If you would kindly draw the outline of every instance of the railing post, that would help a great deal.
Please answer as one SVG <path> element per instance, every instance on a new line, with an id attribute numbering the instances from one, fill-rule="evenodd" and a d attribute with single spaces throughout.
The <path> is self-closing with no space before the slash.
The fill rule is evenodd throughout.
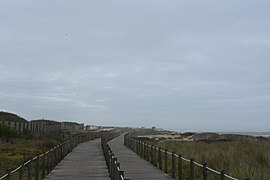
<path id="1" fill-rule="evenodd" d="M 20 169 L 19 170 L 19 180 L 24 180 L 24 164 L 22 164 Z"/>
<path id="2" fill-rule="evenodd" d="M 56 158 L 54 157 L 56 157 L 55 152 L 55 148 L 53 148 L 53 150 L 51 152 L 51 163 L 52 167 L 51 165 L 51 170 L 55 169 L 54 168 Z"/>
<path id="3" fill-rule="evenodd" d="M 146 158 L 148 162 L 149 160 L 149 144 L 146 144 L 146 148 L 147 146 L 146 151 Z"/>
<path id="4" fill-rule="evenodd" d="M 56 147 L 55 152 L 56 150 L 56 161 L 55 166 L 60 162 L 59 159 L 60 159 L 59 156 L 60 158 L 59 154 L 60 155 L 59 151 L 60 153 L 59 149 L 60 151 L 59 147 L 60 146 Z"/>
<path id="5" fill-rule="evenodd" d="M 117 180 L 117 158 L 113 158 L 114 174 L 113 172 L 114 176 L 112 177 L 115 179 L 113 180 Z"/>
<path id="6" fill-rule="evenodd" d="M 127 136 L 125 136 L 124 141 L 124 145 L 128 147 L 129 147 L 129 142 Z"/>
<path id="7" fill-rule="evenodd" d="M 137 139 L 137 153 L 139 156 L 139 149 L 140 151 L 139 145 L 140 147 L 140 143 Z"/>
<path id="8" fill-rule="evenodd" d="M 120 163 L 117 163 L 116 169 L 117 173 L 117 179 L 121 180 L 120 179 L 121 177 L 120 176 Z M 119 167 L 119 172 L 118 170 Z"/>
<path id="9" fill-rule="evenodd" d="M 62 149 L 63 159 L 65 155 L 65 153 L 66 143 L 65 141 L 62 145 Z"/>
<path id="10" fill-rule="evenodd" d="M 50 153 L 51 155 L 50 151 L 48 151 L 47 158 L 47 173 L 48 175 L 51 169 L 50 166 L 51 162 L 51 158 Z"/>
<path id="11" fill-rule="evenodd" d="M 165 173 L 168 173 L 168 163 L 167 154 L 168 150 L 166 148 L 165 151 L 164 155 L 165 161 Z"/>
<path id="12" fill-rule="evenodd" d="M 157 166 L 157 154 L 156 156 L 157 152 L 156 154 L 157 150 L 156 152 L 156 146 L 154 146 L 154 165 Z"/>
<path id="13" fill-rule="evenodd" d="M 37 155 L 35 167 L 35 180 L 39 180 L 39 155 Z"/>
<path id="14" fill-rule="evenodd" d="M 141 140 L 140 145 L 140 156 L 143 157 L 143 142 Z"/>
<path id="15" fill-rule="evenodd" d="M 175 152 L 172 152 L 172 176 L 175 180 L 175 177 L 176 165 L 175 162 Z"/>
<path id="16" fill-rule="evenodd" d="M 141 143 L 142 142 L 138 141 L 138 155 L 141 156 Z"/>
<path id="17" fill-rule="evenodd" d="M 71 140 L 68 140 L 67 145 L 67 153 L 65 154 L 68 154 L 71 150 Z"/>
<path id="18" fill-rule="evenodd" d="M 54 168 L 57 164 L 57 159 L 58 161 L 57 154 L 57 149 L 59 148 L 55 147 L 54 150 Z"/>
<path id="19" fill-rule="evenodd" d="M 225 180 L 225 170 L 221 170 L 220 173 L 220 180 Z"/>
<path id="20" fill-rule="evenodd" d="M 131 139 L 133 140 L 133 150 L 136 154 L 136 140 L 135 139 Z"/>
<path id="21" fill-rule="evenodd" d="M 132 145 L 132 143 L 129 137 L 127 137 L 126 142 L 127 140 L 127 145 L 130 149 Z"/>
<path id="22" fill-rule="evenodd" d="M 158 153 L 159 167 L 160 170 L 162 170 L 162 156 L 161 149 L 159 146 Z"/>
<path id="23" fill-rule="evenodd" d="M 28 166 L 28 180 L 32 180 L 32 173 L 33 175 L 32 171 L 33 167 L 32 166 L 32 158 L 31 158 L 29 163 Z"/>
<path id="24" fill-rule="evenodd" d="M 182 156 L 180 153 L 178 156 L 178 180 L 183 180 L 183 167 L 182 160 Z"/>
<path id="25" fill-rule="evenodd" d="M 112 152 L 110 163 L 111 164 L 110 167 L 110 171 L 111 179 L 113 179 L 114 174 L 113 170 L 114 172 L 114 167 L 113 158 L 113 154 Z"/>
<path id="26" fill-rule="evenodd" d="M 62 159 L 61 146 L 62 145 L 59 145 L 58 150 L 58 163 L 60 163 Z"/>
<path id="27" fill-rule="evenodd" d="M 203 163 L 203 180 L 207 180 L 208 179 L 207 168 L 207 164 L 205 163 Z"/>
<path id="28" fill-rule="evenodd" d="M 6 178 L 6 180 L 11 180 L 11 169 L 7 169 L 7 174 L 8 174 Z"/>
<path id="29" fill-rule="evenodd" d="M 61 154 L 61 161 L 62 161 L 64 157 L 63 152 L 63 144 L 61 144 L 61 150 L 60 148 L 61 152 L 60 151 Z"/>
<path id="30" fill-rule="evenodd" d="M 140 157 L 140 141 L 136 141 L 138 142 L 138 146 L 137 153 Z"/>
<path id="31" fill-rule="evenodd" d="M 45 178 L 46 174 L 45 176 L 45 163 L 46 157 L 46 153 L 44 152 L 42 159 L 42 178 Z"/>
<path id="32" fill-rule="evenodd" d="M 143 155 L 144 153 L 144 159 L 146 159 L 146 146 L 147 148 L 146 143 L 144 143 L 144 150 Z"/>
<path id="33" fill-rule="evenodd" d="M 154 160 L 153 162 L 153 145 L 151 145 L 151 162 L 153 165 Z"/>
<path id="34" fill-rule="evenodd" d="M 54 150 L 53 148 L 51 152 L 50 150 L 50 170 L 54 169 L 53 168 L 54 160 L 55 160 L 54 155 Z"/>
<path id="35" fill-rule="evenodd" d="M 64 147 L 64 157 L 67 155 L 68 151 L 68 142 L 65 142 Z"/>
<path id="36" fill-rule="evenodd" d="M 117 166 L 118 165 L 114 164 L 114 180 L 118 180 L 117 177 L 118 179 L 118 175 Z"/>
<path id="37" fill-rule="evenodd" d="M 190 159 L 190 180 L 194 180 L 194 159 Z"/>
<path id="38" fill-rule="evenodd" d="M 55 166 L 58 164 L 59 160 L 59 147 L 56 147 L 55 150 Z"/>
<path id="39" fill-rule="evenodd" d="M 142 156 L 144 159 L 145 156 L 145 152 L 144 154 L 145 150 L 145 142 L 143 142 L 142 145 Z"/>
<path id="40" fill-rule="evenodd" d="M 109 166 L 108 169 L 109 173 L 109 177 L 111 177 L 111 173 L 112 165 L 111 160 L 112 162 L 112 153 L 110 153 L 109 156 L 109 163 L 108 161 Z"/>
<path id="41" fill-rule="evenodd" d="M 124 171 L 119 171 L 119 180 L 123 180 L 121 179 L 121 175 L 125 180 L 124 175 Z"/>

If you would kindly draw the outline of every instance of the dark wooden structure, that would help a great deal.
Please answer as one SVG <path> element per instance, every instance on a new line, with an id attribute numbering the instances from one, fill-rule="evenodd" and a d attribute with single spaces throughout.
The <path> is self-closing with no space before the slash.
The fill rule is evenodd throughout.
<path id="1" fill-rule="evenodd" d="M 172 178 L 168 175 L 164 173 L 150 163 L 146 161 L 141 158 L 134 152 L 125 146 L 124 145 L 124 134 L 123 134 L 118 137 L 108 142 L 109 145 L 114 153 L 115 157 L 117 157 L 117 161 L 121 164 L 121 168 L 124 172 L 125 178 L 130 179 L 136 179 L 155 180 L 171 180 Z"/>

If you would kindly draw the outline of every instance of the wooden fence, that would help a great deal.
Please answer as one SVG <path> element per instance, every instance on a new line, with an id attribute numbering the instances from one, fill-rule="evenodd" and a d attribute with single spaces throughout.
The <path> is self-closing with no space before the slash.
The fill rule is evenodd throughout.
<path id="1" fill-rule="evenodd" d="M 207 180 L 211 178 L 209 178 L 209 173 L 213 173 L 215 175 L 215 179 L 225 180 L 226 179 L 235 180 L 239 180 L 238 179 L 229 175 L 225 173 L 225 170 L 218 171 L 209 167 L 208 167 L 206 163 L 201 164 L 197 162 L 193 159 L 189 159 L 185 158 L 180 154 L 178 155 L 173 152 L 168 152 L 168 149 L 164 150 L 153 145 L 146 143 L 142 141 L 139 141 L 130 137 L 126 133 L 124 140 L 124 144 L 128 147 L 146 160 L 150 162 L 161 170 L 162 170 L 169 175 L 169 171 L 168 166 L 170 166 L 170 174 L 174 179 L 183 180 L 187 178 L 190 180 L 195 180 L 196 176 L 195 175 L 195 167 L 198 168 L 198 172 L 200 172 L 203 180 Z M 189 170 L 188 175 L 184 177 L 184 163 L 188 163 Z M 244 180 L 249 180 L 249 178 L 244 178 Z"/>
<path id="2" fill-rule="evenodd" d="M 66 124 L 63 122 L 56 124 L 51 124 L 32 122 L 22 122 L 4 121 L 0 121 L 0 125 L 6 126 L 12 128 L 13 128 L 19 132 L 24 132 L 41 133 L 56 132 L 62 130 L 75 130 L 73 131 L 83 130 L 84 126 L 83 124 L 76 125 Z"/>

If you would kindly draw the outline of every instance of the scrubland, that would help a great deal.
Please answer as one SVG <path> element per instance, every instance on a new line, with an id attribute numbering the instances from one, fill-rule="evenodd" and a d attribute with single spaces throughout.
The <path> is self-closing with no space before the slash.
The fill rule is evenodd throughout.
<path id="1" fill-rule="evenodd" d="M 270 180 L 270 141 L 265 139 L 260 140 L 256 139 L 238 139 L 240 138 L 235 139 L 215 141 L 181 141 L 169 138 L 169 139 L 164 138 L 160 139 L 150 139 L 145 137 L 137 138 L 138 139 L 147 142 L 163 149 L 168 149 L 169 152 L 175 152 L 176 154 L 180 154 L 184 157 L 189 159 L 194 158 L 196 162 L 201 163 L 207 163 L 207 166 L 219 171 L 223 169 L 230 175 L 237 178 L 242 179 L 245 177 L 249 177 L 255 180 Z M 201 168 L 196 168 L 196 179 L 202 179 L 201 173 Z M 189 164 L 184 164 L 184 174 L 188 177 L 189 169 Z M 145 133 L 136 132 L 135 135 L 151 135 L 152 130 Z M 219 179 L 215 176 L 213 174 L 209 173 L 209 179 Z M 169 160 L 169 172 L 171 172 L 171 165 Z M 155 132 L 153 134 L 157 135 L 159 133 Z M 162 131 L 161 134 L 165 134 Z"/>

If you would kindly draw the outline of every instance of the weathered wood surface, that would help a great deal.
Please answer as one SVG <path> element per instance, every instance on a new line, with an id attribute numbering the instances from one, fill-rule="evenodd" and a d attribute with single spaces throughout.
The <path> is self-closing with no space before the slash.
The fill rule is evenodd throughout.
<path id="1" fill-rule="evenodd" d="M 77 179 L 84 180 L 109 180 L 108 172 L 103 153 L 101 147 L 101 140 L 99 139 L 94 140 L 82 143 L 75 147 L 72 152 L 65 157 L 56 167 L 55 169 L 51 171 L 45 179 L 48 180 L 73 180 Z"/>
<path id="2" fill-rule="evenodd" d="M 135 179 L 160 180 L 171 180 L 172 178 L 168 175 L 164 173 L 156 167 L 147 161 L 141 158 L 134 152 L 125 146 L 124 145 L 124 134 L 123 134 L 118 137 L 108 142 L 114 154 L 121 166 L 121 170 L 123 170 L 125 174 L 125 178 L 129 178 L 131 180 Z"/>

